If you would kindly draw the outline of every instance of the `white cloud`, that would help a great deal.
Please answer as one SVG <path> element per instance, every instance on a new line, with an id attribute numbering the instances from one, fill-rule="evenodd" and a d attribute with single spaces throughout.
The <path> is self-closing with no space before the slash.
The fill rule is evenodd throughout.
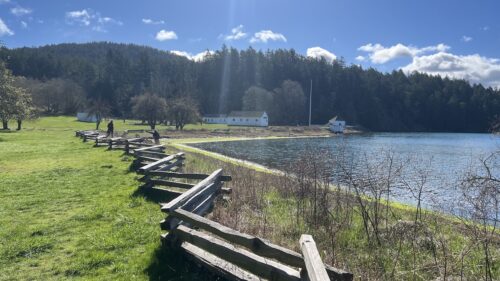
<path id="1" fill-rule="evenodd" d="M 27 28 L 28 26 L 28 25 L 25 21 L 21 21 L 21 24 L 22 28 Z"/>
<path id="2" fill-rule="evenodd" d="M 414 57 L 412 63 L 402 68 L 403 72 L 410 73 L 416 71 L 440 76 L 467 80 L 473 83 L 482 83 L 483 85 L 495 87 L 500 87 L 500 59 L 498 59 L 483 57 L 477 54 L 469 55 L 457 55 L 445 52 L 439 52 L 435 54 Z"/>
<path id="3" fill-rule="evenodd" d="M 364 61 L 367 59 L 365 57 L 360 55 L 361 56 L 358 56 L 354 59 L 356 60 L 362 62 L 360 61 Z"/>
<path id="4" fill-rule="evenodd" d="M 209 50 L 208 50 L 201 52 L 197 54 L 193 55 L 190 53 L 183 51 L 173 50 L 169 51 L 169 52 L 178 56 L 182 56 L 194 61 L 199 62 L 204 60 L 207 56 L 212 55 L 216 52 Z"/>
<path id="5" fill-rule="evenodd" d="M 320 47 L 310 47 L 312 48 L 308 48 L 306 52 L 307 57 L 310 57 L 315 59 L 319 59 L 323 58 L 327 61 L 331 63 L 337 58 L 335 54 L 332 53 L 327 50 Z"/>
<path id="6" fill-rule="evenodd" d="M 14 35 L 14 32 L 8 28 L 8 26 L 4 23 L 2 19 L 0 17 L 0 37 L 7 35 L 11 36 Z"/>
<path id="7" fill-rule="evenodd" d="M 483 26 L 481 29 L 484 31 L 487 31 L 491 28 L 488 26 Z"/>
<path id="8" fill-rule="evenodd" d="M 174 31 L 170 31 L 164 30 L 162 29 L 157 33 L 155 38 L 159 41 L 174 40 L 178 38 L 175 32 Z"/>
<path id="9" fill-rule="evenodd" d="M 197 62 L 205 60 L 207 56 L 209 56 L 215 54 L 215 52 L 210 50 L 206 50 L 208 51 L 201 52 L 193 56 L 192 55 L 192 60 L 197 61 Z"/>
<path id="10" fill-rule="evenodd" d="M 162 24 L 166 23 L 162 20 L 158 20 L 156 21 L 148 18 L 146 19 L 142 19 L 142 22 L 145 24 L 149 24 L 154 25 Z"/>
<path id="11" fill-rule="evenodd" d="M 426 53 L 433 52 L 442 52 L 447 51 L 450 47 L 444 44 L 439 44 L 434 46 L 430 46 L 422 48 L 418 48 L 413 46 L 407 46 L 399 43 L 393 46 L 389 47 L 385 47 L 380 44 L 373 44 L 369 43 L 369 44 L 362 46 L 357 49 L 361 51 L 369 53 L 368 57 L 372 63 L 378 64 L 382 64 L 395 59 L 403 57 L 408 57 L 412 58 L 419 55 Z"/>
<path id="12" fill-rule="evenodd" d="M 24 8 L 20 6 L 12 8 L 11 7 L 10 11 L 13 15 L 18 16 L 23 16 L 32 13 L 32 10 L 30 9 Z"/>
<path id="13" fill-rule="evenodd" d="M 101 16 L 101 14 L 90 9 L 84 9 L 82 10 L 70 11 L 65 13 L 66 19 L 68 24 L 77 24 L 81 26 L 89 27 L 92 30 L 98 32 L 107 32 L 106 26 L 114 25 L 121 26 L 123 25 L 123 22 L 113 18 L 104 16 Z"/>
<path id="14" fill-rule="evenodd" d="M 231 34 L 224 37 L 225 40 L 227 41 L 243 39 L 243 38 L 247 37 L 247 33 L 243 32 L 243 28 L 244 26 L 240 24 L 239 26 L 232 28 L 231 33 Z"/>
<path id="15" fill-rule="evenodd" d="M 91 22 L 91 20 L 94 16 L 88 11 L 84 9 L 80 11 L 74 11 L 66 12 L 66 18 L 70 23 L 74 23 L 74 22 L 78 23 L 82 25 L 89 26 Z"/>
<path id="16" fill-rule="evenodd" d="M 273 41 L 280 41 L 287 42 L 286 38 L 283 34 L 279 33 L 274 33 L 273 31 L 269 30 L 261 30 L 263 31 L 256 32 L 252 38 L 250 39 L 250 43 L 255 43 L 259 42 L 266 43 L 270 40 Z"/>
<path id="17" fill-rule="evenodd" d="M 119 25 L 119 26 L 123 25 L 123 22 L 120 21 L 109 17 L 98 17 L 98 22 L 102 24 L 107 24 L 107 23 Z"/>
<path id="18" fill-rule="evenodd" d="M 0 4 L 10 3 L 10 0 L 0 0 Z"/>
<path id="19" fill-rule="evenodd" d="M 461 40 L 464 42 L 470 42 L 473 38 L 468 36 L 464 36 L 466 35 L 462 36 Z"/>
<path id="20" fill-rule="evenodd" d="M 175 50 L 170 50 L 169 52 L 173 54 L 178 56 L 182 56 L 190 59 L 191 58 L 191 54 L 187 52 L 183 51 Z"/>

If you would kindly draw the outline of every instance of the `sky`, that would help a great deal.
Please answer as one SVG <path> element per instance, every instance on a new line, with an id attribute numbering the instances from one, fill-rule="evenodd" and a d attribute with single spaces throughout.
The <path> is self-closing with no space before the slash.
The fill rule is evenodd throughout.
<path id="1" fill-rule="evenodd" d="M 240 49 L 251 47 L 260 50 L 283 48 L 294 49 L 299 53 L 314 58 L 324 58 L 330 61 L 341 58 L 348 64 L 358 64 L 365 68 L 372 67 L 384 72 L 401 69 L 407 73 L 417 71 L 467 80 L 473 83 L 482 83 L 487 86 L 500 87 L 500 0 L 478 0 L 474 1 L 458 0 L 310 0 L 184 0 L 180 1 L 154 0 L 131 1 L 103 0 L 0 0 L 0 41 L 9 48 L 75 42 L 107 41 L 145 45 L 164 50 L 196 60 L 203 59 L 204 52 L 220 49 L 223 44 Z"/>

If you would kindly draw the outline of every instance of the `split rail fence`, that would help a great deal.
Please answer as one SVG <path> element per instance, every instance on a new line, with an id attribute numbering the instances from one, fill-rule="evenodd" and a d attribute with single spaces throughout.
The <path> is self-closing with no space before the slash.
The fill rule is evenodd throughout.
<path id="1" fill-rule="evenodd" d="M 204 217 L 210 212 L 218 196 L 232 192 L 230 188 L 223 188 L 225 182 L 231 181 L 231 177 L 223 174 L 223 170 L 219 169 L 209 174 L 179 172 L 186 156 L 182 152 L 170 155 L 165 153 L 165 146 L 152 144 L 146 138 L 109 138 L 96 131 L 77 131 L 76 135 L 87 141 L 94 141 L 96 146 L 106 146 L 110 149 L 122 149 L 128 154 L 133 155 L 135 159 L 133 164 L 139 174 L 144 176 L 140 179 L 146 188 L 152 188 L 176 197 L 169 202 L 161 204 L 161 211 L 167 214 L 167 218 L 160 222 L 161 229 L 169 231 L 161 236 L 164 245 L 182 250 L 189 259 L 217 275 L 229 280 L 318 280 L 353 280 L 352 274 L 325 264 L 322 261 L 313 238 L 309 235 L 302 235 L 299 242 L 302 254 L 277 245 L 266 240 L 237 231 Z"/>

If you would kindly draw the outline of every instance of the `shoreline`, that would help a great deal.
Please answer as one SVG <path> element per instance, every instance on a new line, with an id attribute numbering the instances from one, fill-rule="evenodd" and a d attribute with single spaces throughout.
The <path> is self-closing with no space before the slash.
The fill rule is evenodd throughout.
<path id="1" fill-rule="evenodd" d="M 274 174 L 282 175 L 285 173 L 282 171 L 277 169 L 273 169 L 263 165 L 250 161 L 236 158 L 224 155 L 219 153 L 213 152 L 192 146 L 188 145 L 189 144 L 212 142 L 244 141 L 250 140 L 265 139 L 271 139 L 286 138 L 284 137 L 267 137 L 263 138 L 229 138 L 218 140 L 215 138 L 198 139 L 198 141 L 189 139 L 190 140 L 177 139 L 181 141 L 171 142 L 164 143 L 167 145 L 177 149 L 200 154 L 206 156 L 228 163 L 240 165 L 247 168 L 252 169 L 256 171 Z"/>
<path id="2" fill-rule="evenodd" d="M 336 134 L 330 131 L 328 127 L 316 125 L 310 127 L 306 126 L 273 126 L 262 128 L 264 127 L 246 127 L 242 126 L 218 128 L 207 126 L 205 127 L 200 125 L 196 129 L 172 130 L 168 128 L 160 129 L 160 135 L 166 135 L 173 139 L 177 139 L 206 138 L 210 139 L 215 138 L 275 138 L 302 137 L 327 137 L 336 136 Z M 346 135 L 365 133 L 364 131 L 350 129 L 346 129 L 343 134 Z"/>
<path id="3" fill-rule="evenodd" d="M 257 140 L 290 139 L 317 138 L 322 138 L 333 137 L 331 136 L 277 136 L 255 137 L 219 137 L 175 139 L 168 139 L 168 141 L 162 143 L 176 149 L 198 154 L 218 160 L 227 163 L 244 167 L 259 172 L 282 176 L 285 175 L 285 171 L 278 169 L 269 167 L 252 161 L 240 159 L 189 145 L 190 144 L 214 142 L 246 141 Z M 424 212 L 440 216 L 450 221 L 456 223 L 461 219 L 451 212 L 437 209 L 428 206 L 421 209 Z M 411 203 L 395 200 L 394 199 L 387 201 L 384 199 L 382 203 L 401 210 L 413 212 L 416 210 L 417 206 Z M 370 200 L 373 198 L 363 196 L 365 200 Z M 335 187 L 335 186 L 332 182 L 330 186 Z M 333 135 L 334 137 L 338 135 Z"/>
<path id="4" fill-rule="evenodd" d="M 218 160 L 223 162 L 241 166 L 259 172 L 282 176 L 285 175 L 285 171 L 278 169 L 269 167 L 258 163 L 229 156 L 216 152 L 214 152 L 189 145 L 190 144 L 214 142 L 246 141 L 257 140 L 290 139 L 317 138 L 326 138 L 331 136 L 268 136 L 264 137 L 214 137 L 202 138 L 170 139 L 161 143 L 179 150 L 195 153 Z M 406 211 L 415 211 L 417 205 L 397 200 L 392 200 L 386 201 L 384 198 L 383 203 L 395 208 Z M 421 211 L 438 215 L 452 222 L 457 222 L 458 218 L 453 213 L 433 208 L 423 207 Z M 366 197 L 365 200 L 371 200 L 371 197 Z M 335 187 L 332 182 L 330 186 Z"/>
<path id="5" fill-rule="evenodd" d="M 206 150 L 188 145 L 190 144 L 212 142 L 244 141 L 268 139 L 294 139 L 305 138 L 328 137 L 326 136 L 305 136 L 283 137 L 277 137 L 272 136 L 268 137 L 246 138 L 223 138 L 218 140 L 218 138 L 182 139 L 174 139 L 177 141 L 164 143 L 165 144 L 179 150 L 182 150 L 203 155 L 217 160 L 251 169 L 255 171 L 277 175 L 285 175 L 284 171 L 278 169 L 274 169 L 258 163 L 250 161 L 232 157 L 219 153 Z M 415 211 L 416 206 L 407 203 L 391 200 L 387 202 L 384 201 L 384 204 L 388 204 L 393 207 L 408 211 Z M 452 214 L 426 208 L 422 208 L 426 212 L 437 213 L 450 219 L 452 219 Z"/>

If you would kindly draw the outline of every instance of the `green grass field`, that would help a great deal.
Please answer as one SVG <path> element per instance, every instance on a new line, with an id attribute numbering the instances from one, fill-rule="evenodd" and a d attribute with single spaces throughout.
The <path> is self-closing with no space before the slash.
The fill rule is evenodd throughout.
<path id="1" fill-rule="evenodd" d="M 131 159 L 119 151 L 108 151 L 104 148 L 95 148 L 89 143 L 84 143 L 73 135 L 76 129 L 92 129 L 94 124 L 77 122 L 71 117 L 50 117 L 26 123 L 22 131 L 0 132 L 0 280 L 55 280 L 72 278 L 90 280 L 190 280 L 192 276 L 186 273 L 189 269 L 177 254 L 160 251 L 160 234 L 159 221 L 164 218 L 157 201 L 138 192 L 139 183 L 135 172 L 128 172 Z M 128 123 L 116 122 L 116 130 L 146 128 Z M 10 127 L 16 128 L 13 122 Z"/>

